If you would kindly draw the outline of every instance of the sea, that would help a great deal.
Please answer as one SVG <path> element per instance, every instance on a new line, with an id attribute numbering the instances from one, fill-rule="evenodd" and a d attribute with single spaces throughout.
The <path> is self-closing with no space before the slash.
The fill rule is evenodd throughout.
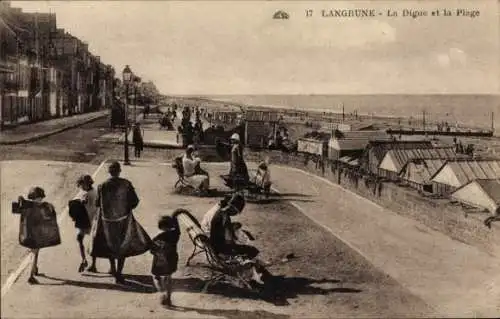
<path id="1" fill-rule="evenodd" d="M 491 129 L 493 123 L 495 136 L 500 136 L 500 95 L 401 95 L 392 95 L 221 95 L 203 96 L 203 98 L 254 106 L 277 107 L 284 107 L 301 110 L 336 112 L 341 113 L 343 107 L 345 113 L 352 113 L 356 112 L 360 115 L 367 115 L 422 119 L 424 111 L 427 122 L 446 122 L 474 128 Z"/>

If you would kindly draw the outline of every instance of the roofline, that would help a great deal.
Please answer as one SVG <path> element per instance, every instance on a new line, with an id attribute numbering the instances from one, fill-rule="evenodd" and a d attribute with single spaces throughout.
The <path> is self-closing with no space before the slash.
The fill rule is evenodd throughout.
<path id="1" fill-rule="evenodd" d="M 479 180 L 492 180 L 492 179 L 474 179 L 461 186 L 454 191 L 450 194 L 452 196 L 457 192 L 467 186 L 471 184 L 472 183 L 477 182 Z M 482 193 L 488 197 L 490 196 L 480 184 L 478 182 L 478 186 L 480 187 Z M 497 180 L 498 179 L 494 179 L 493 180 Z"/>
<path id="2" fill-rule="evenodd" d="M 437 174 L 439 174 L 442 169 L 451 161 L 447 160 L 446 160 L 444 164 L 443 162 L 443 165 L 428 179 L 431 181 L 435 178 Z"/>
<path id="3" fill-rule="evenodd" d="M 436 176 L 448 163 L 455 162 L 464 162 L 468 161 L 483 162 L 492 161 L 496 161 L 500 162 L 500 159 L 462 159 L 456 158 L 458 159 L 446 160 L 446 161 L 441 167 L 434 175 L 430 177 L 431 182 Z M 474 180 L 476 180 L 475 178 Z"/>
<path id="4" fill-rule="evenodd" d="M 452 192 L 451 196 L 452 195 L 456 192 L 460 190 L 466 186 L 474 182 L 476 182 L 477 179 L 473 179 L 459 187 L 453 192 Z M 484 190 L 483 191 L 484 193 Z"/>
<path id="5" fill-rule="evenodd" d="M 500 181 L 500 178 L 477 178 L 479 179 L 475 179 L 475 181 L 497 181 L 495 180 Z"/>
<path id="6" fill-rule="evenodd" d="M 402 170 L 411 163 L 414 163 L 418 161 L 425 160 L 438 160 L 443 161 L 443 167 L 447 162 L 447 160 L 446 159 L 438 158 L 414 158 L 416 159 L 412 159 L 406 162 Z"/>
<path id="7" fill-rule="evenodd" d="M 396 144 L 415 143 L 433 143 L 429 140 L 375 140 L 377 139 L 369 141 L 372 143 L 378 143 L 383 144 L 392 143 Z"/>

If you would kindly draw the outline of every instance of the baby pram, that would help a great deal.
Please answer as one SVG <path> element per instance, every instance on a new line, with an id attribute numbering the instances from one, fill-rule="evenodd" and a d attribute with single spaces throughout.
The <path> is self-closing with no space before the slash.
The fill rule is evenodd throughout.
<path id="1" fill-rule="evenodd" d="M 224 182 L 226 186 L 232 189 L 243 189 L 248 191 L 249 195 L 256 196 L 263 195 L 267 198 L 269 197 L 272 183 L 270 182 L 266 182 L 266 178 L 258 178 L 256 173 L 252 174 L 248 180 L 239 177 L 238 176 L 234 177 L 229 175 L 220 175 Z"/>

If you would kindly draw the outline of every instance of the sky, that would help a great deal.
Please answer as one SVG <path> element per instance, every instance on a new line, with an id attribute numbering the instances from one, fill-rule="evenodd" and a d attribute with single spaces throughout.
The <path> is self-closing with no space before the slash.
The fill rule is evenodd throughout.
<path id="1" fill-rule="evenodd" d="M 90 50 L 101 57 L 102 61 L 113 65 L 119 74 L 127 63 L 143 80 L 153 80 L 162 93 L 183 95 L 246 94 L 420 94 L 447 93 L 470 94 L 499 94 L 500 82 L 500 0 L 422 1 L 383 1 L 287 1 L 59 1 L 12 2 L 12 6 L 20 7 L 27 11 L 56 12 L 59 27 L 89 43 Z M 403 9 L 420 9 L 430 11 L 447 8 L 455 13 L 457 8 L 476 9 L 481 13 L 478 17 L 421 17 L 416 19 L 400 16 Z M 375 8 L 385 14 L 372 18 L 331 18 L 321 16 L 321 9 Z M 287 20 L 271 19 L 277 10 L 285 10 L 291 17 Z M 399 12 L 399 17 L 386 17 L 387 8 Z M 313 9 L 313 17 L 305 18 L 306 9 Z"/>

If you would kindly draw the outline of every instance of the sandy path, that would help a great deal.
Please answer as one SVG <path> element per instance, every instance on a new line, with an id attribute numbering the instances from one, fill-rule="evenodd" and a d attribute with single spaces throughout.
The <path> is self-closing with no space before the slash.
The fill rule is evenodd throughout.
<path id="1" fill-rule="evenodd" d="M 21 161 L 0 161 L 0 167 L 1 213 L 1 283 L 3 285 L 7 277 L 18 265 L 22 257 L 26 255 L 27 250 L 18 244 L 19 216 L 11 213 L 11 202 L 16 200 L 20 194 L 26 197 L 31 186 L 41 186 L 46 191 L 46 200 L 54 204 L 58 214 L 62 214 L 69 198 L 75 194 L 76 190 L 75 182 L 78 176 L 85 173 L 91 174 L 95 170 L 97 166 L 88 164 L 47 161 Z"/>

